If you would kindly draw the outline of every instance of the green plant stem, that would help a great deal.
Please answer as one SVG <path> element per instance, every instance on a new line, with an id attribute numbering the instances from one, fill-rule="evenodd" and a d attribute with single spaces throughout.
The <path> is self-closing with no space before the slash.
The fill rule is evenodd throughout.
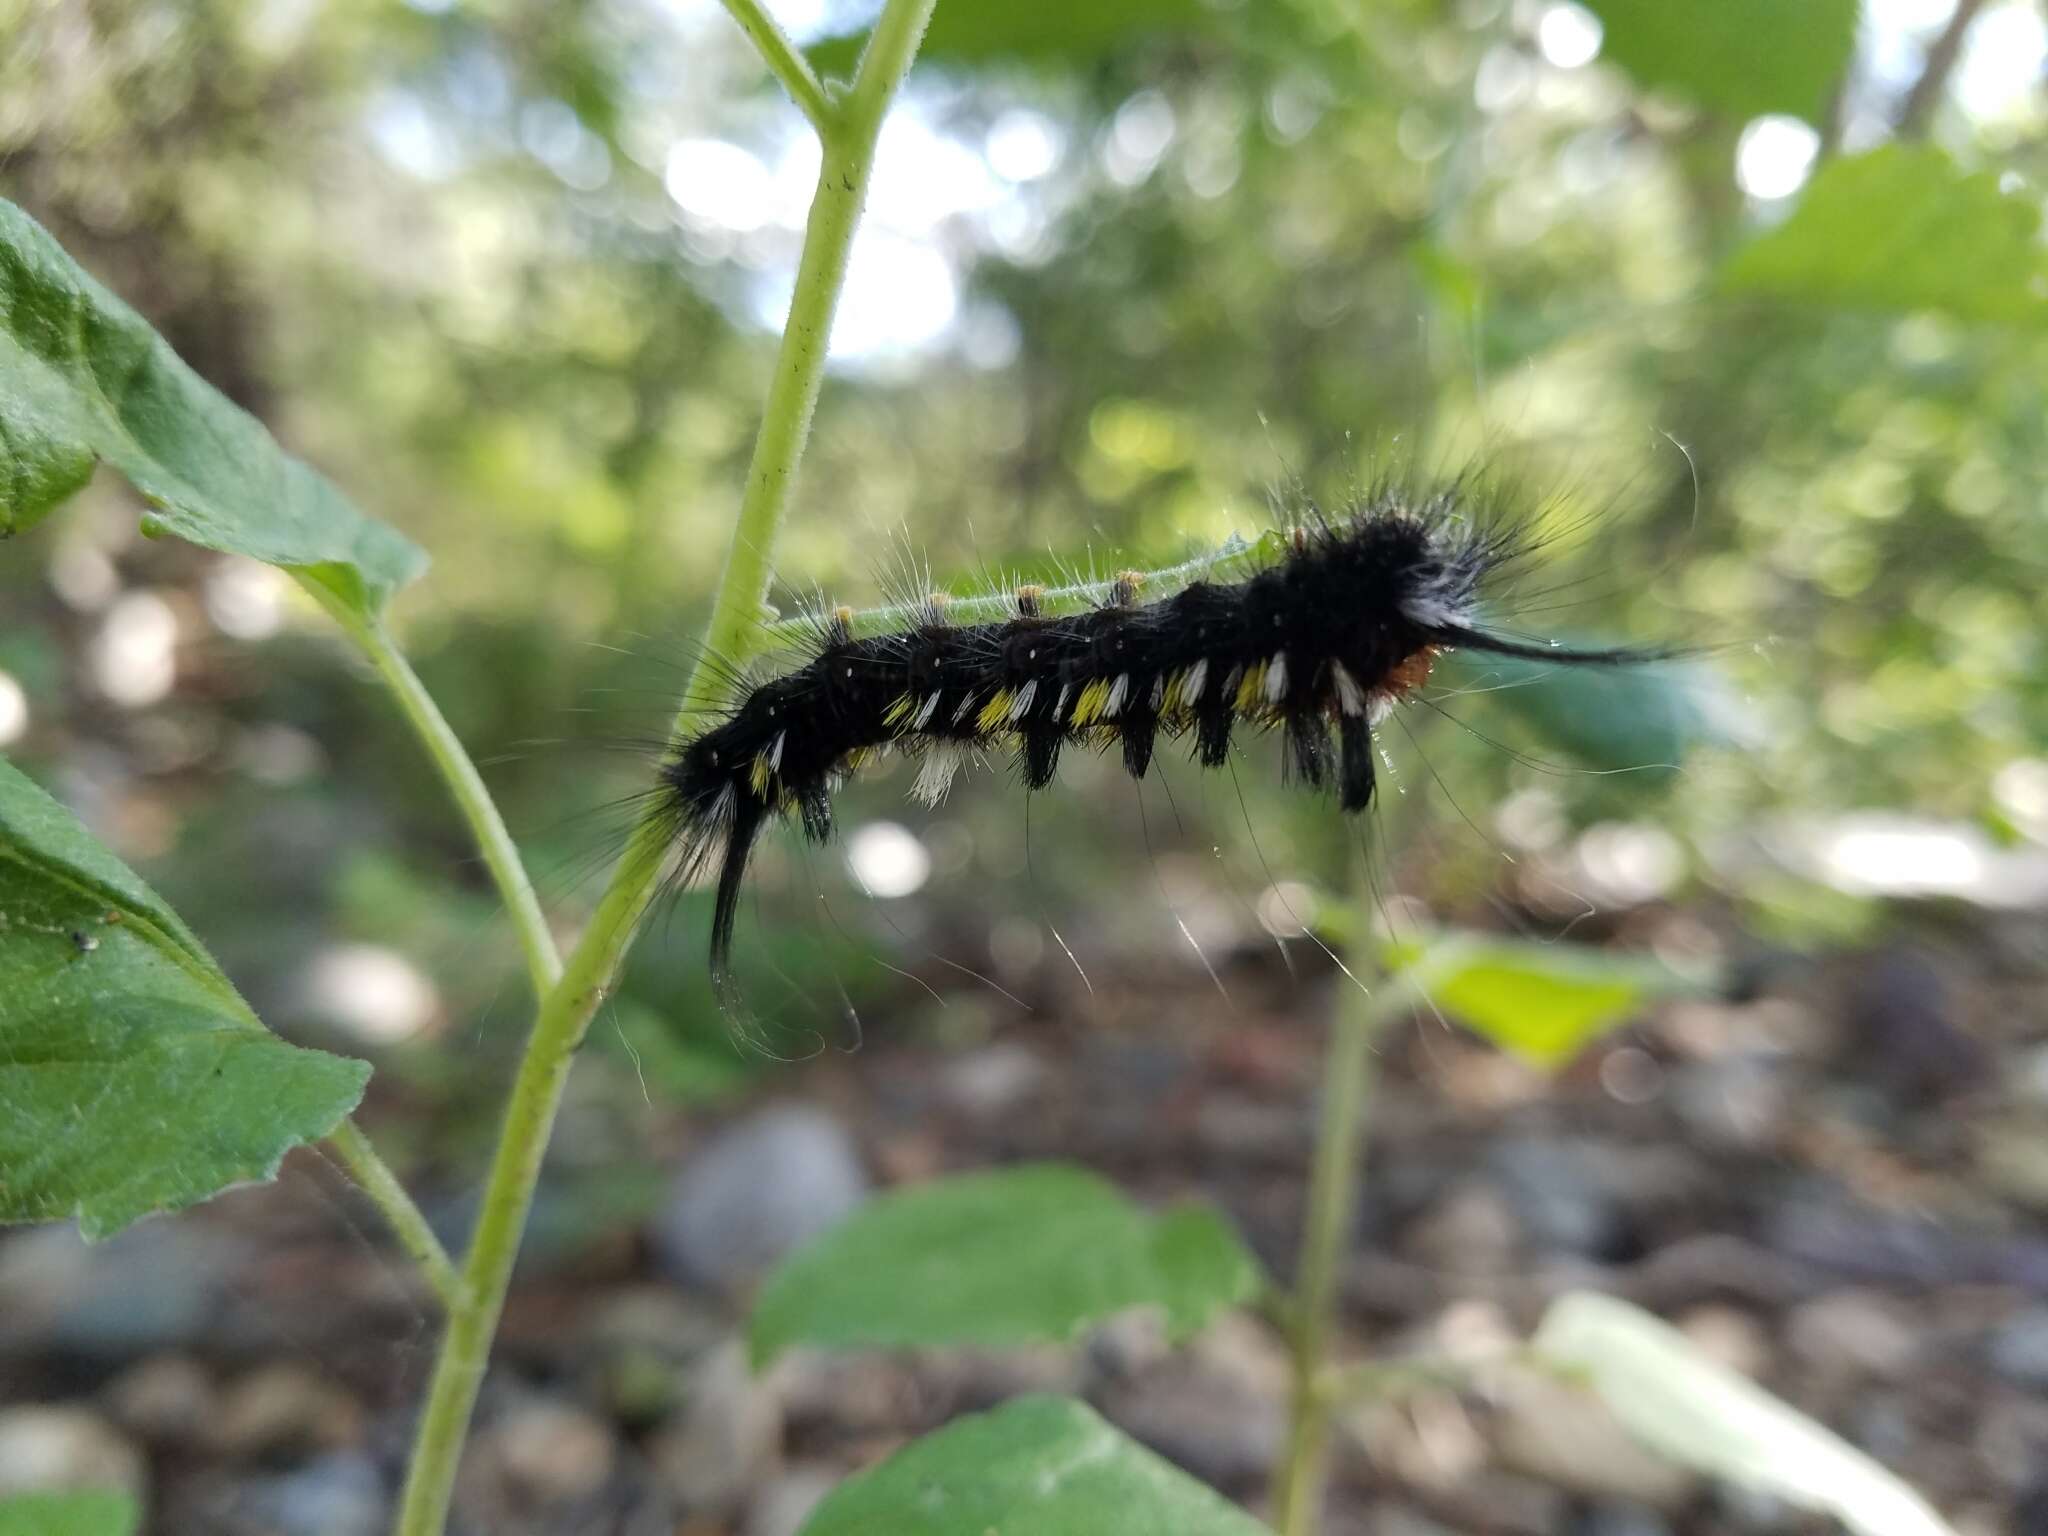
<path id="1" fill-rule="evenodd" d="M 793 43 L 757 0 L 724 0 L 725 8 L 750 39 L 765 63 L 821 135 L 829 128 L 833 108 L 820 81 Z"/>
<path id="2" fill-rule="evenodd" d="M 612 982 L 659 881 L 668 853 L 662 824 L 651 816 L 637 825 L 588 925 L 541 1004 L 515 1079 L 463 1271 L 466 1295 L 450 1315 L 421 1417 L 396 1528 L 399 1536 L 439 1536 L 444 1527 L 457 1465 L 553 1124 L 575 1052 Z M 806 229 L 789 323 L 782 339 L 728 558 L 706 633 L 705 656 L 737 655 L 747 634 L 760 620 L 773 547 L 819 394 L 830 329 L 868 182 L 880 123 L 914 56 L 935 0 L 887 0 L 843 109 L 824 132 L 819 184 Z M 716 698 L 718 675 L 701 662 L 685 689 L 673 730 L 680 736 Z"/>
<path id="3" fill-rule="evenodd" d="M 464 1297 L 464 1284 L 450 1257 L 409 1195 L 353 1120 L 344 1120 L 328 1139 L 356 1183 L 379 1208 L 409 1254 L 422 1270 L 446 1311 L 455 1312 Z"/>
<path id="4" fill-rule="evenodd" d="M 1311 1536 L 1320 1523 L 1331 1402 L 1324 1363 L 1342 1261 L 1353 1228 L 1365 1109 L 1373 1073 L 1373 1044 L 1382 1024 L 1408 1006 L 1414 994 L 1409 972 L 1369 993 L 1345 986 L 1331 1023 L 1332 1036 L 1323 1064 L 1321 1110 L 1313 1156 L 1308 1208 L 1291 1314 L 1292 1398 L 1289 1435 L 1277 1501 L 1280 1536 Z M 1367 940 L 1353 946 L 1352 969 L 1362 978 L 1376 973 L 1365 961 Z"/>
<path id="5" fill-rule="evenodd" d="M 429 693 L 384 628 L 331 600 L 318 583 L 301 583 L 316 598 L 369 660 L 435 764 L 469 826 L 514 927 L 537 996 L 545 996 L 561 973 L 561 963 L 545 918 L 511 836 L 477 770 Z"/>
<path id="6" fill-rule="evenodd" d="M 1286 545 L 1279 535 L 1267 534 L 1253 544 L 1234 537 L 1218 549 L 1163 568 L 1125 572 L 1149 598 L 1169 595 L 1196 581 L 1223 574 L 1235 581 L 1279 562 Z M 1036 599 L 1040 612 L 1052 618 L 1097 607 L 1106 601 L 1117 577 L 1038 588 Z M 1016 593 L 1011 589 L 964 596 L 944 595 L 948 623 L 966 625 L 999 621 L 1016 616 Z M 856 637 L 899 632 L 920 622 L 929 605 L 919 601 L 854 610 L 846 618 L 848 629 Z M 816 621 L 809 617 L 780 620 L 756 630 L 756 650 L 803 644 L 816 635 Z"/>

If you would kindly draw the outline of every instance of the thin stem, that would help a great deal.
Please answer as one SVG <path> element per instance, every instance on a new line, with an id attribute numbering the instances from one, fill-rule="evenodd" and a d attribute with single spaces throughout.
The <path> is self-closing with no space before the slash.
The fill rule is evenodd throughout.
<path id="1" fill-rule="evenodd" d="M 1923 135 L 1944 92 L 1950 75 L 1958 59 L 1966 34 L 1981 8 L 1983 0 L 1959 0 L 1943 29 L 1929 48 L 1921 71 L 1900 107 L 1895 125 L 1897 136 L 1902 139 L 1914 139 Z"/>
<path id="2" fill-rule="evenodd" d="M 437 767 L 470 828 L 513 925 L 537 996 L 545 996 L 562 970 L 549 927 L 513 841 L 494 802 L 467 753 L 432 698 L 382 625 L 336 603 L 318 583 L 308 582 L 302 586 L 320 602 L 371 663 Z"/>
<path id="3" fill-rule="evenodd" d="M 830 128 L 833 110 L 822 83 L 794 44 L 757 0 L 723 0 L 728 13 L 746 33 L 768 67 L 821 135 Z"/>
<path id="4" fill-rule="evenodd" d="M 1279 561 L 1285 542 L 1269 534 L 1252 545 L 1234 537 L 1217 550 L 1165 568 L 1121 573 L 1149 595 L 1169 595 L 1195 581 L 1226 572 L 1235 580 Z M 1035 594 L 1039 611 L 1050 618 L 1099 606 L 1106 600 L 1116 578 L 1039 588 Z M 854 637 L 896 633 L 919 622 L 930 605 L 917 601 L 856 610 L 847 615 L 848 628 Z M 945 611 L 948 623 L 966 625 L 1004 620 L 1016 614 L 1014 590 L 963 596 L 945 595 Z M 762 626 L 754 632 L 754 651 L 804 643 L 816 633 L 816 619 L 799 617 Z"/>
<path id="5" fill-rule="evenodd" d="M 1312 1166 L 1307 1217 L 1297 1275 L 1291 1343 L 1293 1387 L 1289 1437 L 1277 1503 L 1280 1536 L 1311 1536 L 1320 1523 L 1330 1404 L 1324 1363 L 1342 1260 L 1352 1232 L 1367 1099 L 1373 1074 L 1373 1042 L 1382 1023 L 1407 1007 L 1415 994 L 1411 970 L 1370 995 L 1346 987 L 1331 1024 L 1332 1033 L 1322 1071 L 1323 1095 Z M 1355 946 L 1350 968 L 1360 975 L 1372 974 L 1363 943 Z"/>
<path id="6" fill-rule="evenodd" d="M 463 1282 L 446 1251 L 409 1195 L 354 1121 L 345 1119 L 327 1139 L 357 1184 L 379 1208 L 402 1245 L 423 1272 L 446 1310 L 453 1312 L 459 1307 L 465 1294 Z"/>
<path id="7" fill-rule="evenodd" d="M 450 1316 L 421 1418 L 396 1529 L 399 1536 L 441 1536 L 458 1463 L 551 1131 L 575 1052 L 612 982 L 659 882 L 668 852 L 661 822 L 651 815 L 639 822 L 584 933 L 541 1004 L 511 1092 L 463 1274 L 468 1293 Z M 774 545 L 818 397 L 831 325 L 869 180 L 881 117 L 910 66 L 935 0 L 887 0 L 843 112 L 824 132 L 819 184 L 807 225 L 790 320 L 782 339 L 728 559 L 706 633 L 704 656 L 734 655 L 761 615 Z M 700 664 L 684 691 L 673 731 L 686 735 L 719 686 L 717 674 Z"/>

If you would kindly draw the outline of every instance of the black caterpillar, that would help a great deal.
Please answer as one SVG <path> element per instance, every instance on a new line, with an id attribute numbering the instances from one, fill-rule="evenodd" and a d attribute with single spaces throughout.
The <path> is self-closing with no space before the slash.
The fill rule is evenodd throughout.
<path id="1" fill-rule="evenodd" d="M 795 814 L 814 843 L 830 838 L 834 789 L 876 752 L 893 749 L 923 756 L 914 793 L 935 805 L 968 755 L 998 747 L 1011 749 L 1028 788 L 1048 786 L 1067 745 L 1118 746 L 1128 773 L 1142 780 L 1160 736 L 1190 736 L 1203 767 L 1223 765 L 1239 724 L 1284 732 L 1286 765 L 1305 785 L 1334 788 L 1342 812 L 1359 813 L 1371 804 L 1375 782 L 1373 728 L 1397 702 L 1425 684 L 1437 655 L 1452 647 L 1567 664 L 1626 665 L 1670 654 L 1637 648 L 1575 649 L 1525 641 L 1482 628 L 1479 603 L 1488 584 L 1533 549 L 1517 523 L 1467 516 L 1461 487 L 1418 502 L 1380 491 L 1334 517 L 1313 511 L 1277 541 L 1278 558 L 1230 583 L 1199 579 L 1147 602 L 1139 574 L 1118 575 L 1091 610 L 1055 617 L 1043 611 L 1042 588 L 1017 587 L 1009 617 L 975 624 L 949 623 L 945 597 L 925 599 L 899 631 L 858 638 L 850 610 L 825 611 L 813 620 L 806 663 L 743 688 L 722 723 L 677 747 L 661 767 L 660 805 L 672 822 L 678 880 L 689 880 L 720 859 L 709 960 L 723 992 L 742 880 L 758 834 L 772 817 Z"/>

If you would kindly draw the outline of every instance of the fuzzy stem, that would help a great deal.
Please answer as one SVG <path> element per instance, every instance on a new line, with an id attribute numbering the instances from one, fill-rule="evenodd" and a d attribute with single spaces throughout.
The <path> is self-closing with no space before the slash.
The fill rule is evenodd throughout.
<path id="1" fill-rule="evenodd" d="M 560 974 L 561 964 L 545 917 L 508 829 L 476 768 L 437 705 L 381 624 L 335 601 L 319 583 L 306 581 L 301 586 L 318 600 L 370 662 L 434 762 L 470 828 L 514 928 L 537 996 L 545 996 Z"/>
<path id="2" fill-rule="evenodd" d="M 450 1316 L 421 1418 L 397 1525 L 398 1536 L 439 1536 L 445 1525 L 456 1469 L 553 1123 L 576 1049 L 613 980 L 660 879 L 668 848 L 661 823 L 651 814 L 637 825 L 588 926 L 541 1005 L 514 1083 L 463 1273 L 467 1294 Z M 936 0 L 887 0 L 842 111 L 825 131 L 817 193 L 809 217 L 789 323 L 782 339 L 732 542 L 702 651 L 705 657 L 735 654 L 760 617 L 772 552 L 819 392 L 830 329 L 867 188 L 881 119 L 910 66 Z M 718 694 L 719 676 L 700 662 L 683 695 L 673 730 L 683 736 Z"/>
<path id="3" fill-rule="evenodd" d="M 756 0 L 724 0 L 725 8 L 751 40 L 762 59 L 821 135 L 830 128 L 833 110 L 823 85 L 790 38 Z"/>
<path id="4" fill-rule="evenodd" d="M 1124 572 L 1145 595 L 1168 595 L 1200 579 L 1224 573 L 1236 580 L 1279 562 L 1286 548 L 1279 535 L 1269 534 L 1250 544 L 1235 536 L 1218 549 L 1163 568 Z M 926 600 L 853 610 L 846 616 L 850 632 L 855 638 L 900 632 L 921 622 L 931 605 Z M 1050 618 L 1097 608 L 1107 599 L 1115 578 L 1038 588 L 1036 599 L 1040 611 Z M 944 595 L 944 611 L 948 623 L 968 625 L 1000 621 L 1016 617 L 1016 592 L 1009 590 L 964 597 Z M 803 616 L 759 626 L 748 654 L 804 643 L 816 636 L 816 616 Z"/>
<path id="5" fill-rule="evenodd" d="M 1280 1536 L 1312 1536 L 1320 1522 L 1331 1402 L 1324 1364 L 1342 1260 L 1353 1228 L 1366 1103 L 1373 1076 L 1373 1043 L 1381 1025 L 1409 1006 L 1415 994 L 1412 969 L 1369 994 L 1346 987 L 1334 1015 L 1322 1073 L 1322 1105 L 1312 1164 L 1308 1209 L 1291 1312 L 1292 1399 L 1289 1436 L 1277 1500 Z M 1365 944 L 1355 945 L 1350 968 L 1361 976 L 1370 975 Z"/>
<path id="6" fill-rule="evenodd" d="M 446 1310 L 453 1312 L 461 1305 L 465 1292 L 463 1282 L 447 1252 L 410 1196 L 353 1120 L 344 1120 L 327 1139 L 356 1183 L 379 1208 L 402 1245 L 423 1272 Z"/>

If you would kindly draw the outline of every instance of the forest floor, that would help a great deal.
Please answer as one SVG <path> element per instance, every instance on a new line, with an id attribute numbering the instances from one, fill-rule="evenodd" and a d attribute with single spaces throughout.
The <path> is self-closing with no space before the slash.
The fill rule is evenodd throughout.
<path id="1" fill-rule="evenodd" d="M 2048 1532 L 2048 963 L 2018 924 L 1760 969 L 1740 999 L 1668 1003 L 1549 1080 L 1433 1018 L 1402 1025 L 1382 1042 L 1356 1256 L 1344 1275 L 1341 1352 L 1349 1358 L 1523 1336 L 1557 1293 L 1593 1286 L 1654 1309 L 1920 1486 L 1968 1536 Z M 1184 966 L 1103 978 L 1061 1011 L 935 1031 L 872 1029 L 866 1045 L 772 1071 L 746 1096 L 711 1110 L 654 1112 L 655 1169 L 561 1184 L 539 1211 L 458 1493 L 463 1530 L 517 1536 L 788 1536 L 832 1483 L 949 1417 L 1030 1389 L 1071 1392 L 1203 1479 L 1259 1510 L 1285 1431 L 1286 1356 L 1266 1322 L 1236 1314 L 1174 1351 L 1146 1317 L 1118 1320 L 1073 1349 L 789 1357 L 758 1379 L 746 1371 L 737 1332 L 757 1261 L 876 1189 L 952 1170 L 1055 1156 L 1089 1165 L 1148 1202 L 1197 1195 L 1217 1201 L 1274 1273 L 1289 1273 L 1302 1208 L 1329 974 L 1292 980 L 1266 956 L 1230 968 L 1231 1002 Z M 433 1317 L 367 1210 L 315 1154 L 294 1154 L 283 1178 L 89 1250 L 57 1228 L 0 1236 L 0 1489 L 53 1475 L 144 1491 L 153 1532 L 222 1536 L 373 1536 L 383 1530 L 433 1343 Z M 1500 1378 L 1483 1388 L 1365 1402 L 1345 1418 L 1327 1527 L 1332 1536 L 1725 1536 L 1830 1529 L 1771 1500 L 1703 1485 L 1657 1464 L 1543 1385 Z M 559 1150 L 565 1168 L 606 1138 L 605 1115 L 572 1103 Z M 404 1115 L 372 1105 L 374 1129 L 403 1133 Z"/>

